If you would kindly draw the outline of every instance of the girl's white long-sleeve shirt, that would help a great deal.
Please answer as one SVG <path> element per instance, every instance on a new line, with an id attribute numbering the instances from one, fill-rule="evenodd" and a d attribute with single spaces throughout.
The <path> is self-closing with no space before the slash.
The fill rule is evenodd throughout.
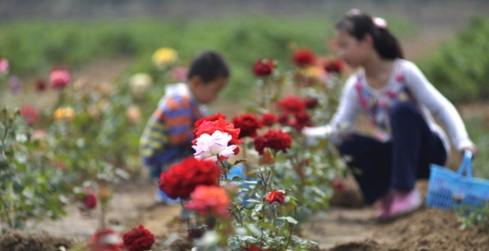
<path id="1" fill-rule="evenodd" d="M 353 127 L 359 114 L 364 113 L 371 119 L 371 123 L 384 135 L 384 140 L 390 140 L 390 116 L 391 110 L 396 103 L 411 100 L 419 109 L 431 130 L 439 136 L 443 143 L 448 154 L 450 151 L 450 145 L 447 137 L 445 133 L 435 122 L 432 115 L 436 117 L 446 129 L 450 138 L 456 149 L 461 150 L 463 147 L 473 145 L 469 137 L 464 124 L 459 114 L 451 102 L 446 99 L 427 79 L 414 63 L 401 59 L 395 59 L 393 68 L 389 82 L 383 89 L 375 89 L 370 87 L 366 80 L 363 69 L 359 70 L 348 79 L 344 88 L 338 109 L 331 122 L 327 128 L 336 128 L 343 123 Z"/>

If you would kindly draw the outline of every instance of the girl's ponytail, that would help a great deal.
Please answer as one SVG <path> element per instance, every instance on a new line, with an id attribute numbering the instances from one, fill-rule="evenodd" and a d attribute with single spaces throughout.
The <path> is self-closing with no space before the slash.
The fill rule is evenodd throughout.
<path id="1" fill-rule="evenodd" d="M 382 18 L 377 18 L 373 19 L 369 14 L 362 13 L 357 10 L 353 10 L 338 21 L 336 25 L 335 24 L 336 29 L 343 30 L 358 40 L 363 40 L 366 34 L 370 34 L 373 40 L 373 46 L 381 58 L 390 59 L 403 58 L 403 53 L 397 39 L 391 34 L 387 28 L 387 23 Z"/>
<path id="2" fill-rule="evenodd" d="M 403 58 L 403 53 L 401 48 L 396 38 L 386 29 L 379 28 L 379 33 L 378 31 L 377 37 L 374 37 L 374 47 L 375 49 L 378 53 L 381 58 L 388 59 Z"/>

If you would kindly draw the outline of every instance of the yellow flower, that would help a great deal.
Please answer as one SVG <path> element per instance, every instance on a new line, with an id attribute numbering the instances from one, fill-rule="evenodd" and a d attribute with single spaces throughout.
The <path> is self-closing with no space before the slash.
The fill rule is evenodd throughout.
<path id="1" fill-rule="evenodd" d="M 60 108 L 56 109 L 53 115 L 54 119 L 58 121 L 65 120 L 63 121 L 69 122 L 73 121 L 73 120 L 75 116 L 75 112 L 73 108 L 69 107 L 64 107 L 66 108 Z"/>
<path id="2" fill-rule="evenodd" d="M 307 67 L 304 71 L 304 75 L 307 77 L 320 78 L 324 72 L 324 69 L 322 67 L 318 66 L 309 66 L 311 67 Z"/>
<path id="3" fill-rule="evenodd" d="M 178 58 L 178 54 L 177 53 L 174 49 L 167 47 L 163 47 L 154 52 L 152 59 L 156 66 L 160 68 L 164 68 L 164 67 L 172 64 L 175 63 Z"/>

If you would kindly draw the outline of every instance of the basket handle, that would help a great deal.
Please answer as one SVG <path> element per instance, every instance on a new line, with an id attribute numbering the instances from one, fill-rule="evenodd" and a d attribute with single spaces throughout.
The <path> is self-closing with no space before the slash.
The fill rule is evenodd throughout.
<path id="1" fill-rule="evenodd" d="M 472 171 L 471 169 L 473 153 L 469 151 L 465 151 L 464 154 L 464 156 L 461 164 L 456 175 L 461 176 L 463 173 L 465 169 L 466 175 L 469 181 L 472 179 Z"/>

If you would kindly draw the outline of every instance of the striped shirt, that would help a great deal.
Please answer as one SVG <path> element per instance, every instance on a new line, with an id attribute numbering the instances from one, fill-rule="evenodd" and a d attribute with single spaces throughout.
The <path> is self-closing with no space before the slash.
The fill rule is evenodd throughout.
<path id="1" fill-rule="evenodd" d="M 199 104 L 193 97 L 186 84 L 180 83 L 181 84 L 169 85 L 165 91 L 165 95 L 160 101 L 157 108 L 148 121 L 140 139 L 140 152 L 144 166 L 148 166 L 161 165 L 173 161 L 177 158 L 187 157 L 180 155 L 184 154 L 191 155 L 191 141 L 193 137 L 192 131 L 195 121 L 202 117 L 202 112 Z"/>

